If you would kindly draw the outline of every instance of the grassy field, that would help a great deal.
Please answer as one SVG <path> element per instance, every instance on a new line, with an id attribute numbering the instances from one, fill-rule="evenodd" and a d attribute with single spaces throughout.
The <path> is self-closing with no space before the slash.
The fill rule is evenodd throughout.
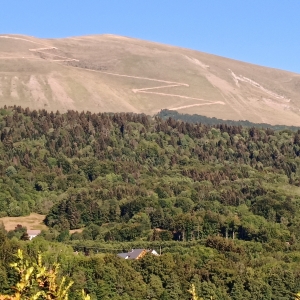
<path id="1" fill-rule="evenodd" d="M 42 224 L 45 217 L 45 215 L 40 215 L 35 213 L 31 213 L 29 216 L 15 217 L 6 217 L 0 218 L 0 222 L 3 222 L 4 225 L 6 230 L 9 231 L 15 229 L 15 227 L 19 224 L 26 227 L 31 230 L 40 230 L 47 229 L 46 225 Z"/>

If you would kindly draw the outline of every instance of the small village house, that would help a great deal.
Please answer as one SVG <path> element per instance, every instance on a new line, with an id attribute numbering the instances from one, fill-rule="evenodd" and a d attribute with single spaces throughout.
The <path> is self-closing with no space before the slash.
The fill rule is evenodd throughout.
<path id="1" fill-rule="evenodd" d="M 27 230 L 27 235 L 28 233 L 29 240 L 31 240 L 37 236 L 41 233 L 41 230 Z"/>
<path id="2" fill-rule="evenodd" d="M 150 249 L 132 249 L 131 251 L 123 253 L 118 253 L 117 255 L 122 258 L 127 259 L 135 260 L 143 258 L 147 253 L 151 253 L 151 254 L 156 256 L 160 255 L 154 250 Z"/>

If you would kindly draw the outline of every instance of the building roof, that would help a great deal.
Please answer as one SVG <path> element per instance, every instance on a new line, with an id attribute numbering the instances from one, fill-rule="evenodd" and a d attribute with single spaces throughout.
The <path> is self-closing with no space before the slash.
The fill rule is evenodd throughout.
<path id="1" fill-rule="evenodd" d="M 146 250 L 144 249 L 132 249 L 131 251 L 124 253 L 118 253 L 117 255 L 122 258 L 129 259 L 138 259 L 141 254 Z"/>
<path id="2" fill-rule="evenodd" d="M 127 259 L 128 259 L 128 253 L 118 253 L 117 255 L 122 258 Z"/>
<path id="3" fill-rule="evenodd" d="M 156 250 L 153 249 L 153 250 L 148 251 L 153 255 L 158 256 L 159 256 L 159 255 Z"/>

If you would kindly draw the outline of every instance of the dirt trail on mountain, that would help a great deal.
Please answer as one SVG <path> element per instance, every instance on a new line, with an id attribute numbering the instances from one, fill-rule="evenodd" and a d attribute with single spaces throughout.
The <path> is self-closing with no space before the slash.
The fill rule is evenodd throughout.
<path id="1" fill-rule="evenodd" d="M 45 47 L 32 49 L 27 49 L 31 52 L 35 52 L 40 53 L 46 55 L 50 55 L 63 59 L 50 59 L 50 61 L 63 62 L 75 61 L 79 61 L 79 60 L 63 56 L 58 55 L 54 53 L 49 53 L 44 51 L 49 50 L 58 50 L 58 48 L 53 46 L 47 45 L 39 42 L 31 41 L 32 40 L 22 38 L 5 36 L 0 36 L 0 38 L 9 39 L 20 40 L 39 45 Z M 13 59 L 11 58 L 20 59 L 41 59 L 43 58 L 30 57 L 20 56 L 18 57 L 0 57 L 0 59 Z"/>
<path id="2" fill-rule="evenodd" d="M 179 87 L 189 87 L 189 84 L 158 79 L 121 74 L 113 73 L 78 67 L 68 66 L 69 67 L 75 68 L 87 71 L 95 72 L 112 76 L 116 76 L 120 77 L 151 81 L 156 82 L 163 83 L 164 85 L 159 86 L 136 89 L 132 89 L 132 92 L 136 93 L 140 93 L 154 95 L 182 98 L 183 99 L 200 101 L 204 101 L 207 103 L 199 104 L 194 104 L 185 106 L 181 106 L 176 108 L 169 108 L 174 110 L 177 109 L 181 109 L 196 106 L 204 105 L 225 104 L 224 102 L 218 101 L 211 101 L 200 98 L 198 98 L 176 94 L 158 92 L 152 91 L 159 89 Z M 42 48 L 28 49 L 28 51 L 33 52 L 39 53 L 43 55 L 48 55 L 48 61 L 55 62 L 66 62 L 75 61 L 79 62 L 79 60 L 73 58 L 57 55 L 54 53 L 45 52 L 51 50 L 58 50 L 58 48 L 53 46 L 44 44 L 26 39 L 17 37 L 4 36 L 0 36 L 0 38 L 20 40 L 36 44 L 43 47 Z M 0 57 L 0 59 L 38 59 L 45 60 L 42 58 L 22 56 L 18 57 Z M 49 56 L 54 56 L 62 59 L 51 59 Z"/>
<path id="3" fill-rule="evenodd" d="M 169 108 L 169 110 L 178 110 L 188 108 L 199 106 L 209 105 L 218 104 L 225 105 L 225 103 L 221 101 L 217 101 L 215 102 L 207 103 L 195 104 L 183 106 L 173 108 Z"/>
<path id="4" fill-rule="evenodd" d="M 156 95 L 172 97 L 178 97 L 178 98 L 194 100 L 199 101 L 206 101 L 208 106 L 209 105 L 217 104 L 221 104 L 225 105 L 225 103 L 220 101 L 212 101 L 200 98 L 198 98 L 187 96 L 176 94 L 165 93 L 149 91 L 150 90 L 160 89 L 164 88 L 181 87 L 189 87 L 189 85 L 185 83 L 181 83 L 152 78 L 142 77 L 135 76 L 122 74 L 105 72 L 91 69 L 83 69 L 85 70 L 94 72 L 104 74 L 121 77 L 131 78 L 135 79 L 151 81 L 156 82 L 166 83 L 169 85 L 157 86 L 148 88 L 134 89 L 131 90 L 135 93 L 140 93 Z M 83 68 L 76 67 L 76 68 L 81 69 Z M 194 106 L 198 106 L 196 103 Z"/>

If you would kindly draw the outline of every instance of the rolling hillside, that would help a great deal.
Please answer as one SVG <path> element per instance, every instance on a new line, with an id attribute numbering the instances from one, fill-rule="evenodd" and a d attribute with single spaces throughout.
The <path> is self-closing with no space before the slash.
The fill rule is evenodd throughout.
<path id="1" fill-rule="evenodd" d="M 19 105 L 36 109 L 59 110 L 63 112 L 69 109 L 97 112 L 142 112 L 153 115 L 162 109 L 176 110 L 181 113 L 190 113 L 231 120 L 247 120 L 260 123 L 293 125 L 300 126 L 300 74 L 263 67 L 195 51 L 129 38 L 111 35 L 88 36 L 60 39 L 39 39 L 27 36 L 2 34 L 0 38 L 0 106 L 9 105 Z"/>

